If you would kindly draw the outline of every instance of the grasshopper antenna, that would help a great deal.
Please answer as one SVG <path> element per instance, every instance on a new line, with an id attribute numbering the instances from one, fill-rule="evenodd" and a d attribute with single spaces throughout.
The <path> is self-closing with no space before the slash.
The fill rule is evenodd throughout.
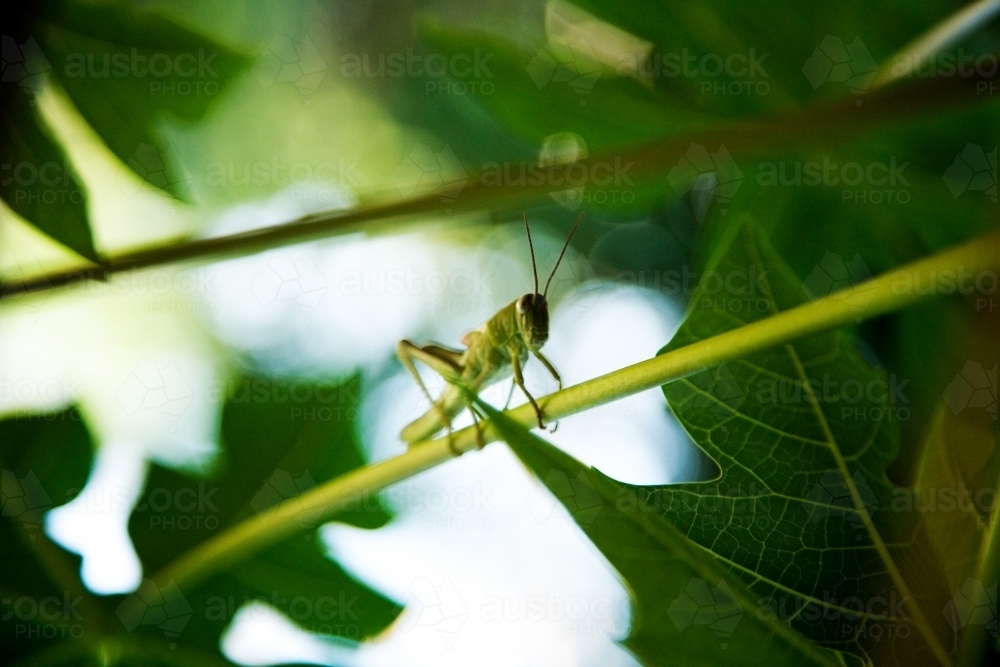
<path id="1" fill-rule="evenodd" d="M 585 216 L 585 212 L 582 212 L 574 224 L 568 236 L 546 283 L 543 296 L 547 296 L 547 291 L 556 271 L 575 232 Z"/>
<path id="2" fill-rule="evenodd" d="M 534 293 L 538 294 L 538 279 L 537 268 L 530 230 L 530 229 L 526 212 L 524 214 L 524 221 L 531 257 L 534 280 Z"/>

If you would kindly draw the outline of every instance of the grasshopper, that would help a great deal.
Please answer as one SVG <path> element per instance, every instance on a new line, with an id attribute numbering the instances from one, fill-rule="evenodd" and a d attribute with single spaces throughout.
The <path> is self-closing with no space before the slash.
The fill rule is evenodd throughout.
<path id="1" fill-rule="evenodd" d="M 562 388 L 562 379 L 552 364 L 540 351 L 549 335 L 549 315 L 546 297 L 549 286 L 574 234 L 585 216 L 580 214 L 570 231 L 542 292 L 539 293 L 538 275 L 528 219 L 525 213 L 524 221 L 531 257 L 534 280 L 533 292 L 522 296 L 505 306 L 478 328 L 463 335 L 461 342 L 467 349 L 462 350 L 431 344 L 420 347 L 404 339 L 397 344 L 397 354 L 402 364 L 416 381 L 425 397 L 432 404 L 429 411 L 402 429 L 400 439 L 409 445 L 429 438 L 445 427 L 448 431 L 450 448 L 456 456 L 460 455 L 453 442 L 451 422 L 467 406 L 472 414 L 480 449 L 485 445 L 479 418 L 468 396 L 512 374 L 514 385 L 520 388 L 534 408 L 539 427 L 544 428 L 542 409 L 524 385 L 522 369 L 530 354 L 538 359 Z M 416 358 L 444 377 L 448 385 L 435 402 L 422 381 L 414 364 Z"/>

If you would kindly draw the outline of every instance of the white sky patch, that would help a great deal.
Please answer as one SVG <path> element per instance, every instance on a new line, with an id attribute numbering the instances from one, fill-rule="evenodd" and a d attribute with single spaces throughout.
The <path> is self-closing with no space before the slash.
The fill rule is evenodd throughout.
<path id="1" fill-rule="evenodd" d="M 45 530 L 48 536 L 60 545 L 82 557 L 80 574 L 82 582 L 93 592 L 105 595 L 130 592 L 136 589 L 142 581 L 142 566 L 129 537 L 127 526 L 130 514 L 142 490 L 146 472 L 146 463 L 142 448 L 131 442 L 107 442 L 96 453 L 90 476 L 84 489 L 70 502 L 47 513 L 45 520 Z"/>
<path id="2" fill-rule="evenodd" d="M 400 339 L 422 331 L 448 331 L 457 337 L 461 321 L 472 322 L 484 319 L 500 305 L 496 299 L 504 297 L 503 281 L 481 269 L 474 252 L 429 238 L 424 233 L 406 233 L 374 238 L 358 235 L 314 243 L 300 244 L 216 264 L 217 307 L 212 309 L 208 324 L 226 344 L 249 353 L 254 362 L 274 372 L 339 375 L 384 364 Z M 236 207 L 221 218 L 212 233 L 227 233 L 279 223 L 306 213 L 295 193 L 283 193 L 263 205 Z M 523 277 L 516 272 L 506 274 L 506 278 Z M 343 207 L 352 202 L 344 198 Z"/>
<path id="3" fill-rule="evenodd" d="M 238 664 L 250 666 L 296 663 L 327 665 L 332 664 L 349 664 L 354 651 L 351 643 L 314 635 L 299 628 L 286 616 L 269 605 L 259 602 L 251 602 L 237 611 L 231 623 L 220 639 L 220 648 L 225 657 Z"/>

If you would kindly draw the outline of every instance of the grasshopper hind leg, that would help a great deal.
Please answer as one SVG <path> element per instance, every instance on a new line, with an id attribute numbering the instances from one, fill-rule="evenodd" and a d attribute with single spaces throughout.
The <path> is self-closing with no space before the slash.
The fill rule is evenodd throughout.
<path id="1" fill-rule="evenodd" d="M 441 375 L 450 382 L 461 374 L 460 353 L 443 347 L 431 345 L 421 348 L 406 340 L 402 340 L 397 345 L 397 357 L 413 378 L 448 432 L 449 448 L 456 457 L 463 453 L 455 447 L 451 417 L 441 403 L 434 400 L 416 369 L 413 359 L 419 359 Z"/>

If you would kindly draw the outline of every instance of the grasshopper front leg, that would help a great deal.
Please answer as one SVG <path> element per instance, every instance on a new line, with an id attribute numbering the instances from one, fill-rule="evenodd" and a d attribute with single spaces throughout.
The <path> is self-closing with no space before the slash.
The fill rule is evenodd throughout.
<path id="1" fill-rule="evenodd" d="M 563 382 L 559 374 L 552 363 L 538 350 L 532 350 L 532 354 L 540 361 L 557 382 L 559 391 L 563 390 Z M 555 422 L 550 431 L 551 433 L 555 433 L 558 427 L 558 422 Z"/>
<path id="2" fill-rule="evenodd" d="M 552 363 L 538 350 L 532 350 L 532 354 L 542 363 L 551 375 L 558 383 L 558 389 L 561 391 L 563 387 L 563 382 L 559 374 Z"/>
<path id="3" fill-rule="evenodd" d="M 511 359 L 514 381 L 528 399 L 535 410 L 539 428 L 545 429 L 542 412 L 535 399 L 529 392 L 525 386 L 522 373 L 519 353 L 519 349 L 515 346 L 511 346 L 509 350 Z"/>

